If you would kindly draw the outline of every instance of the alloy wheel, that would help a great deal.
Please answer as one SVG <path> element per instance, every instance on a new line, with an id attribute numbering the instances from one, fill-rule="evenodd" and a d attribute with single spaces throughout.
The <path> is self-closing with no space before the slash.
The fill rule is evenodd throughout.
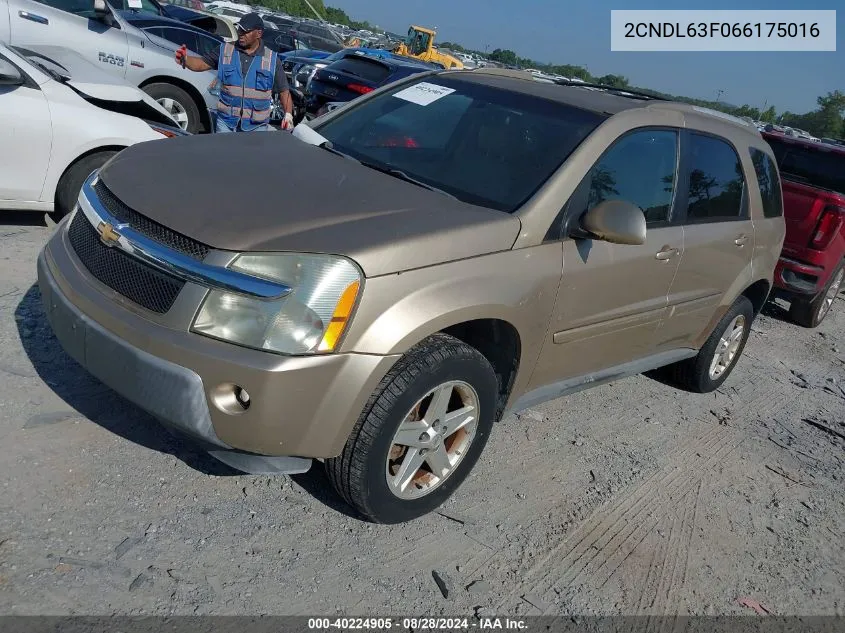
<path id="1" fill-rule="evenodd" d="M 156 100 L 171 116 L 178 124 L 182 130 L 187 130 L 189 121 L 187 112 L 182 104 L 170 97 L 163 97 Z"/>
<path id="2" fill-rule="evenodd" d="M 736 356 L 742 341 L 746 325 L 746 319 L 744 315 L 738 315 L 731 322 L 725 330 L 718 344 L 710 365 L 709 376 L 711 380 L 716 380 L 729 369 Z"/>
<path id="3" fill-rule="evenodd" d="M 425 496 L 441 485 L 454 473 L 475 437 L 478 424 L 479 398 L 474 388 L 464 381 L 450 381 L 437 386 L 416 403 L 400 424 L 391 442 L 386 462 L 386 477 L 389 489 L 397 497 L 408 500 Z"/>

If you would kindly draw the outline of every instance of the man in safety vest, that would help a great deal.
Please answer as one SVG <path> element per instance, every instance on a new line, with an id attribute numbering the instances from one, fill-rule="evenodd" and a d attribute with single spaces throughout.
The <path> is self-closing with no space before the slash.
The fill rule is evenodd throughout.
<path id="1" fill-rule="evenodd" d="M 278 55 L 263 44 L 263 21 L 257 13 L 243 15 L 236 26 L 239 35 L 237 44 L 224 42 L 218 50 L 213 50 L 201 57 L 189 56 L 185 45 L 177 49 L 175 56 L 176 62 L 193 71 L 217 70 L 217 82 L 220 92 L 218 101 L 216 121 L 216 132 L 270 131 L 269 125 L 273 94 L 279 94 L 281 104 L 285 112 L 282 128 L 289 131 L 293 126 L 293 105 L 286 76 Z"/>

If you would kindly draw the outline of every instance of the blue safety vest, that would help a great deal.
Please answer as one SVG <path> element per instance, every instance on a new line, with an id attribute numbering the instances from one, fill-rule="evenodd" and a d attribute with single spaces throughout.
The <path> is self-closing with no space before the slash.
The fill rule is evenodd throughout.
<path id="1" fill-rule="evenodd" d="M 242 130 L 248 131 L 267 124 L 270 120 L 272 93 L 277 62 L 277 54 L 265 46 L 263 57 L 253 59 L 245 78 L 242 73 L 239 55 L 233 43 L 222 43 L 221 48 L 217 80 L 220 90 L 217 109 L 218 119 L 222 120 L 228 128 L 235 129 L 239 121 Z"/>

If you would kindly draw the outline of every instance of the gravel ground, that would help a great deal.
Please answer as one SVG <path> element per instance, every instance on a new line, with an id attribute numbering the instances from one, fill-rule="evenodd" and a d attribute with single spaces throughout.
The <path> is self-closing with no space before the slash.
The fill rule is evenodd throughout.
<path id="1" fill-rule="evenodd" d="M 774 615 L 845 615 L 845 467 L 845 301 L 817 331 L 786 323 L 782 305 L 771 303 L 758 320 L 738 368 L 718 393 L 700 396 L 682 393 L 646 377 L 630 378 L 507 417 L 498 425 L 476 471 L 442 511 L 406 525 L 378 526 L 362 522 L 333 493 L 320 467 L 294 477 L 246 476 L 230 470 L 168 435 L 156 422 L 91 378 L 61 352 L 42 315 L 35 279 L 35 258 L 50 231 L 21 216 L 5 216 L 0 233 L 3 272 L 0 281 L 0 467 L 0 613 L 7 614 L 473 614 L 713 614 L 754 613 L 737 601 L 752 598 Z"/>

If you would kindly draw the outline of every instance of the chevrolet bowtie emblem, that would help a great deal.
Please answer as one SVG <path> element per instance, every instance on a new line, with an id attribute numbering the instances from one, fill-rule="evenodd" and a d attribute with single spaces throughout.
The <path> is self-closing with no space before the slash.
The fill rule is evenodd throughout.
<path id="1" fill-rule="evenodd" d="M 107 246 L 111 246 L 117 243 L 120 237 L 120 234 L 116 232 L 113 226 L 106 222 L 101 222 L 97 225 L 96 229 L 100 236 L 101 241 Z"/>

